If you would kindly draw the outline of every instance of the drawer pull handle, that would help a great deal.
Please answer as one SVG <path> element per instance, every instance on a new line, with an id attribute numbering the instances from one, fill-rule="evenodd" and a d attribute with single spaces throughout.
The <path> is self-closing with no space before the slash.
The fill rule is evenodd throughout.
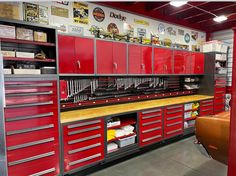
<path id="1" fill-rule="evenodd" d="M 19 149 L 32 146 L 40 144 L 42 144 L 54 141 L 56 139 L 53 137 L 51 138 L 45 139 L 32 142 L 22 144 L 13 146 L 7 148 L 8 151 Z"/>
<path id="2" fill-rule="evenodd" d="M 54 155 L 55 155 L 55 152 L 53 151 L 51 152 L 50 152 L 42 154 L 27 158 L 11 162 L 8 163 L 8 166 L 12 166 L 20 164 L 27 162 L 28 162 L 39 159 Z"/>
<path id="3" fill-rule="evenodd" d="M 174 126 L 175 125 L 182 124 L 182 122 L 174 122 L 176 123 L 168 124 L 167 123 L 167 127 Z"/>
<path id="4" fill-rule="evenodd" d="M 100 126 L 97 126 L 93 127 L 80 130 L 69 132 L 68 135 L 72 135 L 86 132 L 96 130 L 102 128 Z"/>
<path id="5" fill-rule="evenodd" d="M 153 128 L 146 130 L 142 131 L 143 134 L 148 133 L 153 131 L 160 130 L 162 128 L 160 127 L 155 127 L 157 128 Z"/>
<path id="6" fill-rule="evenodd" d="M 141 141 L 143 142 L 147 142 L 152 140 L 157 139 L 162 137 L 162 135 L 158 135 L 156 136 L 152 136 L 154 137 L 147 138 Z"/>
<path id="7" fill-rule="evenodd" d="M 49 87 L 53 86 L 53 83 L 40 83 L 36 84 L 5 84 L 5 88 L 12 88 L 27 87 Z"/>
<path id="8" fill-rule="evenodd" d="M 95 121 L 90 121 L 76 124 L 70 125 L 67 126 L 68 129 L 79 127 L 90 125 L 94 124 L 101 123 L 101 120 L 93 120 Z"/>
<path id="9" fill-rule="evenodd" d="M 212 102 L 213 104 L 213 100 L 205 100 L 203 101 L 201 102 L 203 103 L 205 103 Z"/>
<path id="10" fill-rule="evenodd" d="M 180 129 L 174 130 L 166 133 L 167 135 L 172 134 L 177 132 L 182 131 L 181 127 Z"/>
<path id="11" fill-rule="evenodd" d="M 220 103 L 215 103 L 215 105 L 223 105 L 224 107 L 224 102 L 218 102 Z"/>
<path id="12" fill-rule="evenodd" d="M 156 114 L 154 115 L 146 116 L 142 117 L 143 121 L 145 119 L 155 118 L 156 117 L 160 117 L 162 115 L 160 114 Z"/>
<path id="13" fill-rule="evenodd" d="M 35 92 L 21 93 L 12 93 L 6 94 L 6 97 L 10 97 L 23 96 L 28 96 L 43 95 L 49 95 L 53 94 L 53 91 L 49 91 L 47 92 Z"/>
<path id="14" fill-rule="evenodd" d="M 143 114 L 145 114 L 157 112 L 161 112 L 161 109 L 153 109 L 155 110 L 151 110 L 140 112 Z"/>
<path id="15" fill-rule="evenodd" d="M 45 117 L 52 116 L 55 114 L 53 112 L 49 112 L 51 113 L 40 114 L 28 116 L 17 117 L 11 118 L 6 118 L 6 122 L 10 122 L 14 121 L 25 120 L 29 119 L 40 118 Z"/>
<path id="16" fill-rule="evenodd" d="M 209 109 L 200 110 L 203 112 L 213 110 L 213 108 L 209 108 Z"/>
<path id="17" fill-rule="evenodd" d="M 78 160 L 74 161 L 69 163 L 69 166 L 72 166 L 80 163 L 94 159 L 102 156 L 101 153 L 99 153 L 94 155 Z"/>
<path id="18" fill-rule="evenodd" d="M 90 149 L 100 146 L 101 146 L 101 143 L 98 143 L 84 147 L 69 151 L 68 150 L 68 154 L 72 154 L 84 151 Z"/>
<path id="19" fill-rule="evenodd" d="M 178 106 L 173 106 L 165 108 L 168 110 L 179 108 L 182 108 L 182 105 L 176 105 Z"/>
<path id="20" fill-rule="evenodd" d="M 68 142 L 69 146 L 71 144 L 73 144 L 86 141 L 89 140 L 101 137 L 101 134 L 96 134 L 98 135 L 95 135 L 87 137 L 74 140 Z"/>
<path id="21" fill-rule="evenodd" d="M 45 170 L 34 174 L 28 175 L 31 176 L 42 176 L 49 173 L 54 172 L 57 170 L 54 168 L 50 168 L 52 169 Z"/>
<path id="22" fill-rule="evenodd" d="M 219 94 L 225 93 L 225 91 L 217 91 L 214 93 Z"/>
<path id="23" fill-rule="evenodd" d="M 54 124 L 50 124 L 50 125 L 41 126 L 33 128 L 28 128 L 20 130 L 16 130 L 7 132 L 8 137 L 10 135 L 12 135 L 24 133 L 36 131 L 46 129 L 53 128 L 54 126 Z"/>
<path id="24" fill-rule="evenodd" d="M 180 112 L 183 112 L 183 110 L 177 110 L 175 111 L 167 112 L 167 114 L 172 114 Z"/>
<path id="25" fill-rule="evenodd" d="M 211 103 L 200 105 L 203 107 L 209 106 L 213 106 L 213 102 Z"/>
<path id="26" fill-rule="evenodd" d="M 183 117 L 182 115 L 178 115 L 180 116 L 176 116 L 167 118 L 168 122 L 170 120 L 172 120 Z"/>
<path id="27" fill-rule="evenodd" d="M 6 108 L 19 108 L 26 107 L 37 106 L 48 105 L 52 105 L 53 103 L 53 101 L 49 101 L 47 102 L 35 103 L 21 104 L 11 105 L 7 105 Z"/>
<path id="28" fill-rule="evenodd" d="M 141 124 L 143 125 L 141 126 L 147 126 L 153 124 L 162 122 L 160 121 L 162 120 L 158 120 L 154 121 Z"/>

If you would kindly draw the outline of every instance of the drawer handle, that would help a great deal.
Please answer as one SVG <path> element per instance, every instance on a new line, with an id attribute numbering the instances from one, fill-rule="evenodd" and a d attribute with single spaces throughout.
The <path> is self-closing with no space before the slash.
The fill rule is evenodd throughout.
<path id="1" fill-rule="evenodd" d="M 53 94 L 53 91 L 49 91 L 47 92 L 35 92 L 21 93 L 12 93 L 6 94 L 6 97 L 10 97 L 23 96 L 27 96 L 42 95 L 49 95 Z"/>
<path id="2" fill-rule="evenodd" d="M 178 106 L 173 106 L 165 108 L 168 110 L 179 108 L 182 108 L 182 105 L 176 105 Z"/>
<path id="3" fill-rule="evenodd" d="M 70 125 L 67 126 L 68 129 L 79 127 L 90 125 L 94 124 L 101 123 L 101 120 L 93 120 L 95 121 L 90 121 L 76 124 Z"/>
<path id="4" fill-rule="evenodd" d="M 55 155 L 55 151 L 51 151 L 53 152 L 50 152 L 42 154 L 27 158 L 11 162 L 8 163 L 8 166 L 12 166 L 20 164 L 27 162 L 28 162 L 39 159 L 54 155 Z"/>
<path id="5" fill-rule="evenodd" d="M 93 127 L 80 130 L 69 132 L 68 135 L 72 135 L 86 132 L 96 130 L 102 128 L 100 126 L 97 126 Z"/>
<path id="6" fill-rule="evenodd" d="M 200 105 L 203 107 L 209 106 L 213 106 L 213 102 L 211 103 Z"/>
<path id="7" fill-rule="evenodd" d="M 160 130 L 162 128 L 160 127 L 155 127 L 157 128 L 153 128 L 146 130 L 142 131 L 143 134 L 148 133 L 153 131 Z"/>
<path id="8" fill-rule="evenodd" d="M 53 101 L 49 101 L 47 102 L 35 103 L 21 104 L 11 105 L 7 105 L 6 108 L 17 108 L 26 107 L 37 106 L 48 105 L 52 105 L 53 103 Z"/>
<path id="9" fill-rule="evenodd" d="M 153 109 L 155 110 L 151 110 L 140 112 L 143 114 L 145 114 L 157 112 L 161 112 L 161 109 Z"/>
<path id="10" fill-rule="evenodd" d="M 183 130 L 182 129 L 181 127 L 180 129 L 174 130 L 166 133 L 167 135 L 172 134 Z"/>
<path id="11" fill-rule="evenodd" d="M 183 116 L 181 115 L 177 116 L 167 118 L 167 120 L 171 120 L 175 119 L 180 118 Z"/>
<path id="12" fill-rule="evenodd" d="M 27 87 L 49 87 L 53 86 L 53 83 L 40 83 L 36 84 L 5 84 L 5 88 L 12 88 Z"/>
<path id="13" fill-rule="evenodd" d="M 45 170 L 34 174 L 28 175 L 31 176 L 42 176 L 49 173 L 54 172 L 57 170 L 54 168 L 50 168 L 52 169 Z"/>
<path id="14" fill-rule="evenodd" d="M 212 101 L 214 100 L 206 100 L 202 101 L 202 103 L 214 102 Z"/>
<path id="15" fill-rule="evenodd" d="M 142 117 L 143 121 L 145 119 L 153 118 L 162 116 L 160 115 L 162 114 L 156 114 L 154 115 L 146 116 Z"/>
<path id="16" fill-rule="evenodd" d="M 12 135 L 24 133 L 36 131 L 46 129 L 53 128 L 54 126 L 54 124 L 49 124 L 51 125 L 46 125 L 33 128 L 28 128 L 20 130 L 11 131 L 7 132 L 8 137 L 10 135 Z"/>
<path id="17" fill-rule="evenodd" d="M 225 91 L 217 91 L 214 93 L 219 94 L 225 93 Z"/>
<path id="18" fill-rule="evenodd" d="M 224 107 L 224 102 L 218 102 L 220 103 L 215 103 L 215 105 L 223 105 Z"/>
<path id="19" fill-rule="evenodd" d="M 98 135 L 95 135 L 87 137 L 74 140 L 68 142 L 69 146 L 71 144 L 73 144 L 86 141 L 89 140 L 101 137 L 101 134 L 96 134 Z"/>
<path id="20" fill-rule="evenodd" d="M 209 109 L 200 110 L 203 112 L 213 110 L 213 108 L 209 108 Z"/>
<path id="21" fill-rule="evenodd" d="M 25 120 L 29 119 L 40 118 L 45 117 L 52 116 L 55 114 L 52 112 L 48 113 L 40 114 L 28 116 L 17 117 L 11 118 L 6 118 L 6 122 L 10 122 L 14 121 Z"/>
<path id="22" fill-rule="evenodd" d="M 101 153 L 99 153 L 94 155 L 78 160 L 74 161 L 69 163 L 69 166 L 72 166 L 80 163 L 94 159 L 102 156 Z"/>
<path id="23" fill-rule="evenodd" d="M 224 96 L 220 96 L 222 97 L 215 97 L 214 100 L 219 100 L 220 99 L 224 100 Z"/>
<path id="24" fill-rule="evenodd" d="M 174 126 L 175 125 L 182 124 L 182 122 L 174 122 L 176 123 L 168 124 L 167 123 L 167 127 Z"/>
<path id="25" fill-rule="evenodd" d="M 147 142 L 152 140 L 157 139 L 162 137 L 162 135 L 158 135 L 156 136 L 152 136 L 154 137 L 147 138 L 141 141 L 143 142 Z"/>
<path id="26" fill-rule="evenodd" d="M 32 146 L 40 144 L 42 144 L 54 141 L 56 139 L 53 137 L 51 138 L 45 139 L 32 142 L 22 144 L 13 146 L 7 148 L 8 151 L 19 149 Z"/>
<path id="27" fill-rule="evenodd" d="M 154 121 L 141 124 L 143 125 L 141 126 L 147 126 L 153 124 L 162 122 L 160 121 L 162 120 L 158 120 Z"/>
<path id="28" fill-rule="evenodd" d="M 84 147 L 73 150 L 68 151 L 68 154 L 72 154 L 84 151 L 90 149 L 100 146 L 101 146 L 101 143 L 98 143 Z"/>
<path id="29" fill-rule="evenodd" d="M 167 114 L 173 114 L 179 112 L 183 112 L 183 110 L 174 110 L 176 111 L 167 112 Z"/>

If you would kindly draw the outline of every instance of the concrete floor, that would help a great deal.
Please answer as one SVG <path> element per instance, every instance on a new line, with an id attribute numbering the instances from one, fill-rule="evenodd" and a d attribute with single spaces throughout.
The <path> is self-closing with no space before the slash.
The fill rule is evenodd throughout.
<path id="1" fill-rule="evenodd" d="M 177 142 L 146 153 L 139 156 L 104 169 L 94 173 L 88 176 L 227 176 L 227 166 L 216 161 L 205 157 L 200 154 L 195 147 L 193 143 L 195 137 L 191 137 Z"/>

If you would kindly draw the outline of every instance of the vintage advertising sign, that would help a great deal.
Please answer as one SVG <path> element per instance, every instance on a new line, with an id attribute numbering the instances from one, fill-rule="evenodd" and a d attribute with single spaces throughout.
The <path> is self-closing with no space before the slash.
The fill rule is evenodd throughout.
<path id="1" fill-rule="evenodd" d="M 69 18 L 69 10 L 65 8 L 58 7 L 54 6 L 51 6 L 51 13 L 52 15 L 66 18 Z"/>
<path id="2" fill-rule="evenodd" d="M 68 28 L 68 32 L 71 33 L 79 35 L 83 35 L 84 33 L 84 28 L 82 27 L 71 25 L 69 25 Z"/>
<path id="3" fill-rule="evenodd" d="M 48 25 L 49 24 L 48 11 L 48 7 L 43 6 L 39 6 L 39 14 L 38 12 L 39 16 L 39 23 Z"/>
<path id="4" fill-rule="evenodd" d="M 93 9 L 93 16 L 96 21 L 100 22 L 104 21 L 105 17 L 105 13 L 104 12 L 100 7 L 97 7 Z"/>
<path id="5" fill-rule="evenodd" d="M 29 3 L 25 3 L 24 1 L 24 19 L 25 21 L 37 23 L 39 20 L 39 5 Z"/>
<path id="6" fill-rule="evenodd" d="M 21 18 L 19 16 L 19 3 L 0 3 L 0 17 L 4 18 L 13 19 L 17 19 Z"/>
<path id="7" fill-rule="evenodd" d="M 138 19 L 134 19 L 134 23 L 137 24 L 147 26 L 149 26 L 149 22 L 144 20 Z"/>
<path id="8" fill-rule="evenodd" d="M 142 37 L 146 38 L 146 29 L 142 28 L 137 28 L 137 33 L 138 37 Z"/>
<path id="9" fill-rule="evenodd" d="M 121 15 L 121 13 L 118 14 L 114 12 L 110 12 L 110 17 L 116 19 L 117 19 L 121 21 L 126 21 L 127 18 L 125 16 Z"/>
<path id="10" fill-rule="evenodd" d="M 89 17 L 88 19 L 89 13 L 88 4 L 80 2 L 74 2 L 73 5 L 73 13 L 74 23 L 87 24 L 89 23 Z"/>

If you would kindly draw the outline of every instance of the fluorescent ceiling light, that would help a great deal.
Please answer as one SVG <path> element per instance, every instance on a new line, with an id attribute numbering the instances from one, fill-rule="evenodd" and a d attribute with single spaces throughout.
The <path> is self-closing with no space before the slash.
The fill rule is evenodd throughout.
<path id="1" fill-rule="evenodd" d="M 228 19 L 225 15 L 220 15 L 222 16 L 218 16 L 213 19 L 214 21 L 219 22 L 219 23 Z"/>
<path id="2" fill-rule="evenodd" d="M 179 0 L 180 1 L 171 1 L 170 3 L 172 6 L 179 7 L 184 5 L 187 4 L 187 1 L 183 1 Z"/>

